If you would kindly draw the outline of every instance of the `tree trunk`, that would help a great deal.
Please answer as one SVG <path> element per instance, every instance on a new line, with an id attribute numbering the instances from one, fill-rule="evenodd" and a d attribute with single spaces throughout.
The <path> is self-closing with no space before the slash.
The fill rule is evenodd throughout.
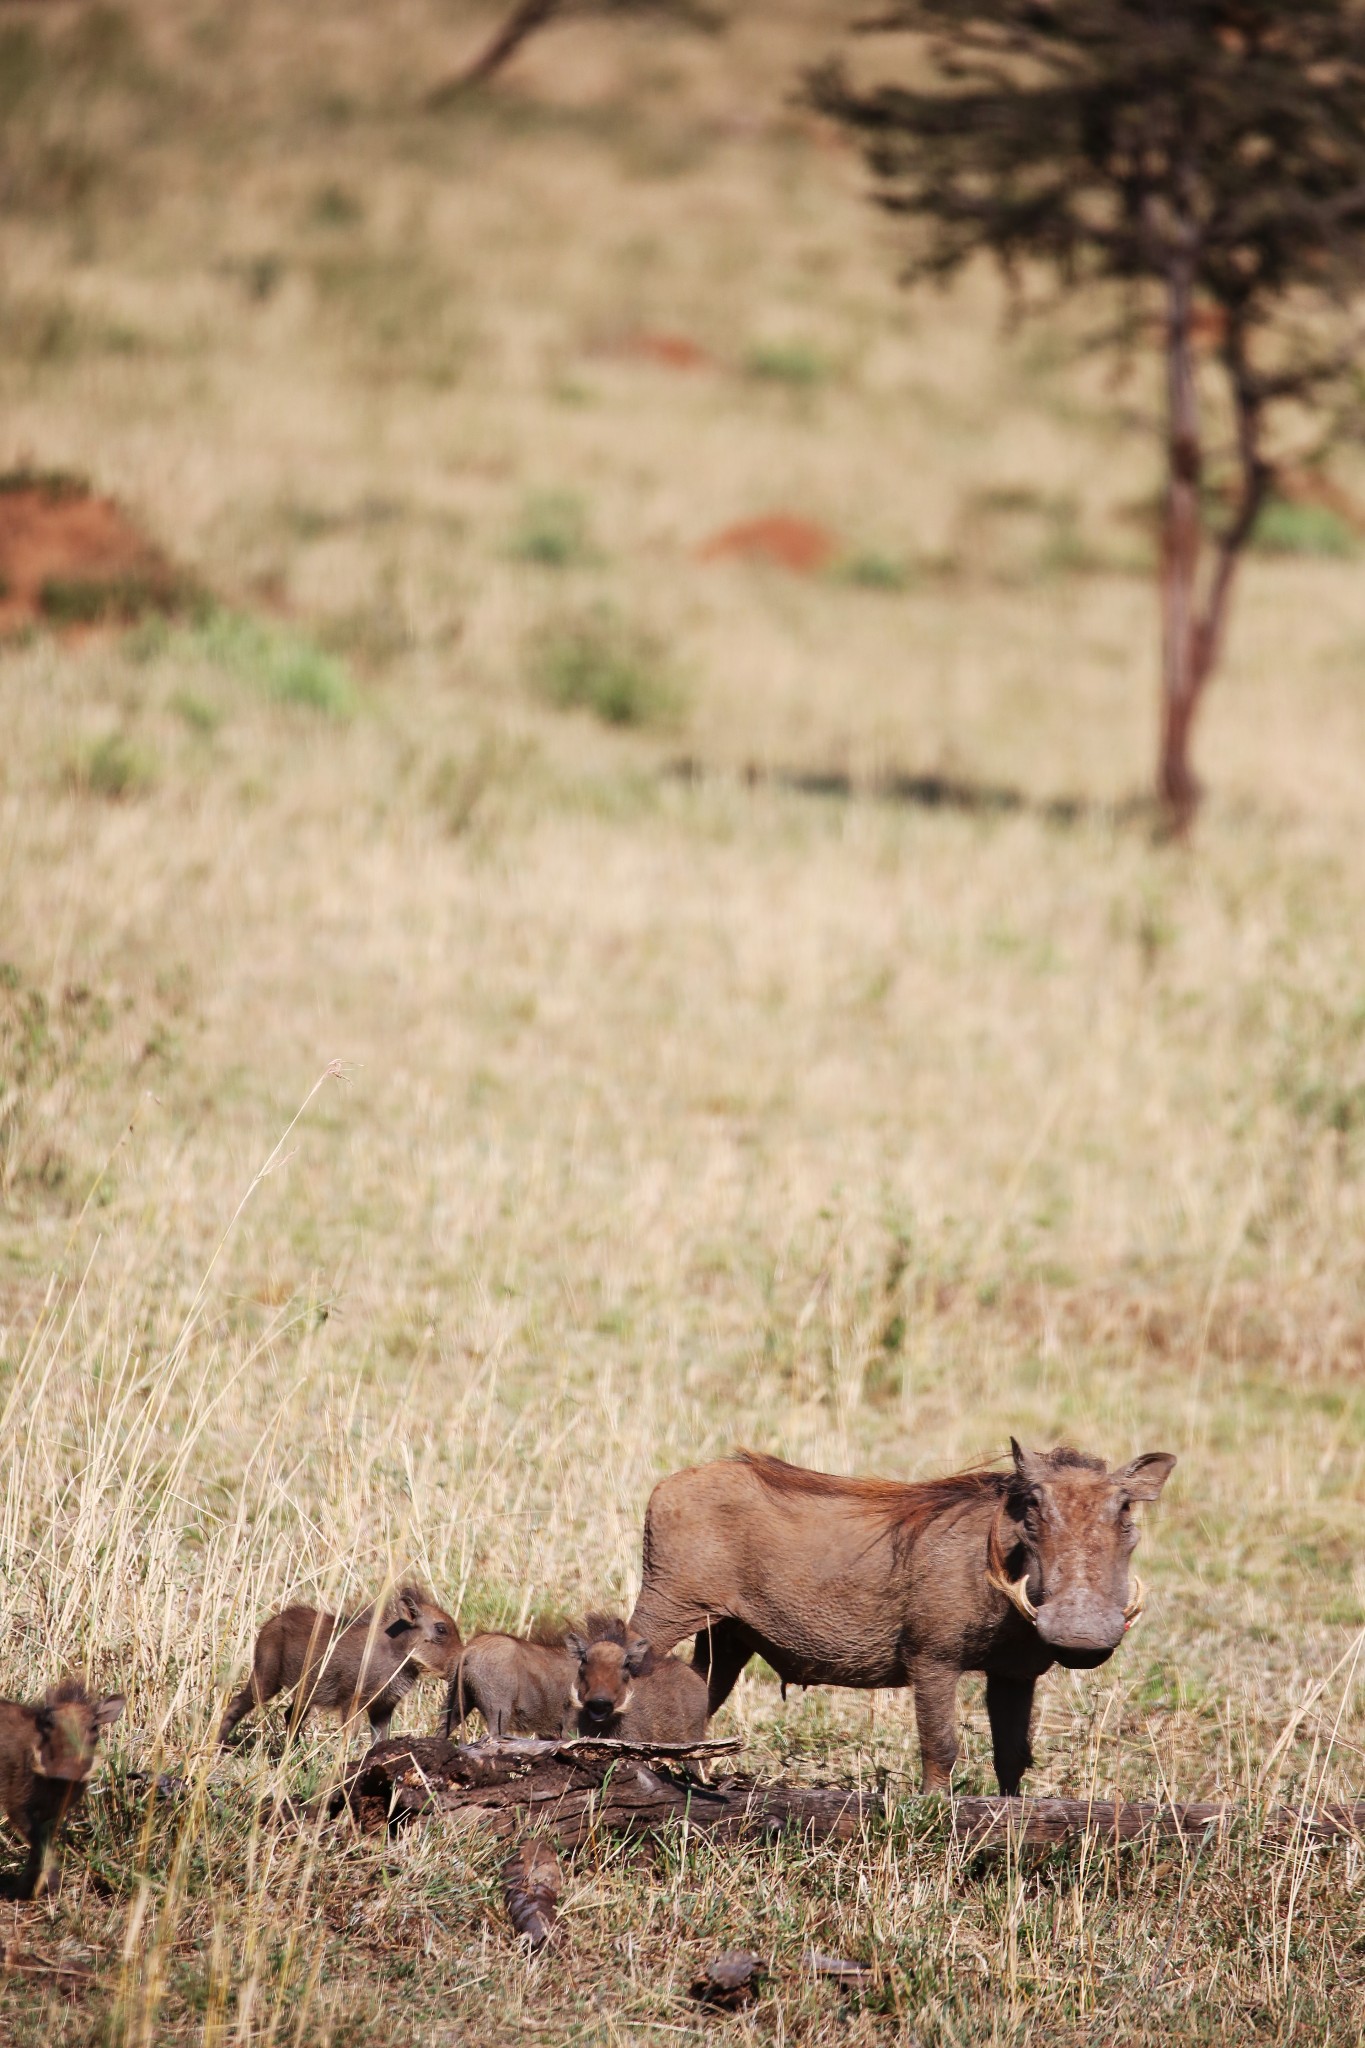
<path id="1" fill-rule="evenodd" d="M 463 72 L 439 85 L 428 94 L 426 105 L 433 110 L 440 110 L 450 104 L 464 89 L 484 82 L 506 63 L 525 40 L 561 10 L 565 0 L 521 0 L 493 36 L 482 52 Z"/>
<path id="2" fill-rule="evenodd" d="M 1191 332 L 1193 264 L 1185 254 L 1172 257 L 1168 289 L 1167 355 L 1168 473 L 1161 550 L 1162 644 L 1162 712 L 1157 792 L 1176 836 L 1186 834 L 1202 793 L 1190 761 L 1191 730 L 1208 671 L 1199 630 L 1196 589 L 1201 547 L 1201 489 L 1202 463 Z"/>

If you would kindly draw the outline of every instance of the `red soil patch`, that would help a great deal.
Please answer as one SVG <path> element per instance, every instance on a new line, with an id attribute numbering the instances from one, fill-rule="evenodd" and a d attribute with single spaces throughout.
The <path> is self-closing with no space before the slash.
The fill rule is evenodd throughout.
<path id="1" fill-rule="evenodd" d="M 708 351 L 685 335 L 663 331 L 643 330 L 628 335 L 621 345 L 624 352 L 675 370 L 688 371 L 709 367 L 713 361 Z"/>
<path id="2" fill-rule="evenodd" d="M 769 562 L 799 574 L 816 574 L 829 566 L 840 552 L 838 541 L 825 527 L 791 514 L 775 513 L 732 525 L 709 539 L 698 552 L 701 561 L 730 557 Z"/>
<path id="3" fill-rule="evenodd" d="M 94 495 L 79 479 L 19 473 L 0 478 L 0 636 L 40 622 L 64 629 L 106 623 L 127 623 L 149 612 L 177 610 L 189 593 L 186 579 L 154 544 L 143 536 L 113 499 Z"/>

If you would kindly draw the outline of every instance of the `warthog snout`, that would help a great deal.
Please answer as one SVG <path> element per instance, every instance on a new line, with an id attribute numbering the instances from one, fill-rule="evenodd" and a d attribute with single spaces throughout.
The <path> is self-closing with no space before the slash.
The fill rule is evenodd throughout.
<path id="1" fill-rule="evenodd" d="M 1127 1626 L 1123 1609 L 1110 1601 L 1086 1595 L 1045 1599 L 1037 1609 L 1036 1627 L 1039 1636 L 1053 1652 L 1058 1662 L 1069 1668 L 1083 1669 L 1092 1668 L 1106 1661 L 1121 1641 Z"/>
<path id="2" fill-rule="evenodd" d="M 570 1698 L 582 1733 L 617 1732 L 633 1698 L 635 1678 L 652 1662 L 646 1642 L 630 1635 L 623 1623 L 603 1615 L 589 1616 L 584 1633 L 570 1632 L 564 1645 L 579 1662 Z"/>

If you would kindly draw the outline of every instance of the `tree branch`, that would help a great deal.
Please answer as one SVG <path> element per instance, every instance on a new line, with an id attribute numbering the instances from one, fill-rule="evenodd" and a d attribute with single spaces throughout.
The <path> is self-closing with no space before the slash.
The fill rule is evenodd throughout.
<path id="1" fill-rule="evenodd" d="M 444 110 L 465 89 L 485 81 L 506 63 L 525 40 L 561 10 L 565 0 L 521 0 L 495 33 L 480 55 L 462 72 L 434 88 L 426 97 L 425 104 L 432 111 Z"/>
<path id="2" fill-rule="evenodd" d="M 1240 501 L 1230 526 L 1221 538 L 1208 597 L 1195 629 L 1193 668 L 1196 689 L 1201 685 L 1218 662 L 1233 582 L 1241 554 L 1254 529 L 1275 475 L 1262 450 L 1263 408 L 1260 388 L 1247 360 L 1245 326 L 1240 320 L 1229 320 L 1223 347 L 1223 358 L 1232 387 L 1242 485 Z"/>

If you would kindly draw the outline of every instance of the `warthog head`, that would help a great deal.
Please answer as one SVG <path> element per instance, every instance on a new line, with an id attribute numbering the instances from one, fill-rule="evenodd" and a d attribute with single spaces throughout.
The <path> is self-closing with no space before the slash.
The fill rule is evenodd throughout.
<path id="1" fill-rule="evenodd" d="M 589 1615 L 585 1633 L 570 1632 L 565 1638 L 565 1647 L 579 1662 L 569 1697 L 577 1716 L 581 1733 L 598 1735 L 611 1726 L 630 1704 L 634 1680 L 652 1660 L 649 1646 L 644 1639 L 630 1634 L 622 1622 Z"/>
<path id="2" fill-rule="evenodd" d="M 406 1585 L 399 1588 L 394 1598 L 391 1617 L 382 1632 L 407 1654 L 408 1661 L 447 1679 L 453 1672 L 463 1644 L 454 1617 L 437 1605 L 428 1593 L 418 1586 Z"/>
<path id="3" fill-rule="evenodd" d="M 1015 1469 L 991 1531 L 987 1578 L 1033 1626 L 1059 1663 L 1078 1669 L 1104 1663 L 1143 1608 L 1142 1581 L 1129 1578 L 1129 1560 L 1139 1537 L 1131 1508 L 1156 1499 L 1177 1459 L 1168 1453 L 1147 1453 L 1110 1472 L 1101 1461 L 1067 1449 L 1027 1452 L 1011 1439 Z"/>
<path id="4" fill-rule="evenodd" d="M 94 1765 L 100 1733 L 122 1715 L 125 1702 L 120 1694 L 92 1701 L 79 1680 L 67 1678 L 47 1691 L 42 1705 L 33 1711 L 34 1738 L 31 1762 L 36 1777 L 74 1784 L 85 1783 Z"/>

